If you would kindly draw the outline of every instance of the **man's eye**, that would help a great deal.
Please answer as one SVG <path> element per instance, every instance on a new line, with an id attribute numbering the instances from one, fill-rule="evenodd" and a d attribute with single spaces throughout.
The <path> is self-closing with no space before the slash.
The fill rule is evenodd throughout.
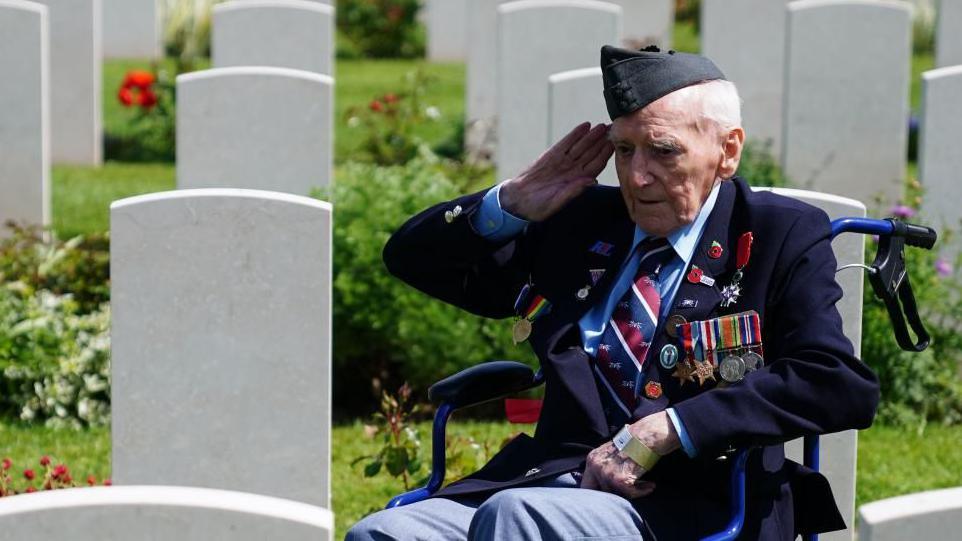
<path id="1" fill-rule="evenodd" d="M 653 149 L 654 154 L 660 157 L 670 157 L 674 156 L 678 153 L 678 149 L 672 146 L 654 146 Z"/>
<path id="2" fill-rule="evenodd" d="M 626 156 L 631 155 L 634 149 L 632 146 L 624 145 L 616 145 L 616 151 L 619 155 Z"/>

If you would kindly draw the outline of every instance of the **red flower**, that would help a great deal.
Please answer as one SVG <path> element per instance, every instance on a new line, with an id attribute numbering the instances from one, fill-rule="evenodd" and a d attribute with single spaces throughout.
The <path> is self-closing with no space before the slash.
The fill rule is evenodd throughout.
<path id="1" fill-rule="evenodd" d="M 384 107 L 382 103 L 377 100 L 375 100 L 370 103 L 369 107 L 371 111 L 379 112 L 383 111 Z"/>
<path id="2" fill-rule="evenodd" d="M 9 470 L 12 465 L 12 461 L 8 458 L 4 458 L 2 461 L 2 469 L 5 470 Z"/>
<path id="3" fill-rule="evenodd" d="M 36 489 L 33 487 L 29 487 L 26 489 L 26 493 L 32 493 L 36 492 Z"/>
<path id="4" fill-rule="evenodd" d="M 107 478 L 109 479 L 105 479 L 103 483 L 104 486 L 112 486 L 112 482 L 111 479 Z"/>
<path id="5" fill-rule="evenodd" d="M 383 98 L 386 103 L 390 104 L 394 104 L 398 102 L 399 98 L 394 94 L 390 93 L 386 95 Z"/>
<path id="6" fill-rule="evenodd" d="M 35 472 L 31 469 L 25 469 L 23 473 L 24 477 L 28 480 L 32 480 L 31 481 L 35 479 Z"/>
<path id="7" fill-rule="evenodd" d="M 152 90 L 148 89 L 141 92 L 140 104 L 143 108 L 148 109 L 154 107 L 157 103 L 158 99 L 156 94 Z"/>
<path id="8" fill-rule="evenodd" d="M 123 82 L 123 86 L 129 86 L 145 88 L 150 86 L 156 81 L 155 77 L 152 72 L 141 70 L 133 70 L 128 72 Z"/>
<path id="9" fill-rule="evenodd" d="M 48 466 L 49 465 L 51 461 L 50 457 L 45 455 L 40 458 L 40 465 L 44 466 Z"/>
<path id="10" fill-rule="evenodd" d="M 73 482 L 72 476 L 68 473 L 60 480 L 65 484 L 69 484 Z"/>
<path id="11" fill-rule="evenodd" d="M 125 106 L 130 106 L 134 103 L 133 93 L 129 87 L 121 87 L 118 92 L 118 101 Z"/>
<path id="12" fill-rule="evenodd" d="M 92 475 L 88 475 L 87 479 L 86 479 L 88 486 L 94 486 L 96 483 L 96 478 Z"/>
<path id="13" fill-rule="evenodd" d="M 65 465 L 61 464 L 55 467 L 52 474 L 55 479 L 59 479 L 64 476 L 69 476 L 69 470 Z"/>

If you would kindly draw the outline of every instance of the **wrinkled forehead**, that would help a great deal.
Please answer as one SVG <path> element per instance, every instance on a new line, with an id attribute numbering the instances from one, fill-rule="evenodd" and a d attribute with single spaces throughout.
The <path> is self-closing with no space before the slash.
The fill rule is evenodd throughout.
<path id="1" fill-rule="evenodd" d="M 698 104 L 688 98 L 686 94 L 679 90 L 666 95 L 638 110 L 626 115 L 621 116 L 612 121 L 612 126 L 609 133 L 612 140 L 629 139 L 645 137 L 671 136 L 677 138 L 692 136 L 699 131 L 699 120 L 701 116 L 698 111 Z"/>

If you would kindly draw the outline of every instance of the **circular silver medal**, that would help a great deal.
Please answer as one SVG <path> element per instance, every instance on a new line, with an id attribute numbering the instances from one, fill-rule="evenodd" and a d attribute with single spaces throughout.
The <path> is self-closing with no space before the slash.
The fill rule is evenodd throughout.
<path id="1" fill-rule="evenodd" d="M 736 355 L 729 355 L 722 360 L 719 365 L 719 374 L 723 380 L 729 383 L 735 383 L 742 380 L 746 372 L 746 362 L 740 357 Z"/>
<path id="2" fill-rule="evenodd" d="M 667 344 L 662 349 L 660 353 L 660 363 L 663 368 L 667 370 L 673 369 L 677 364 L 679 359 L 678 350 L 676 346 L 672 344 Z"/>
<path id="3" fill-rule="evenodd" d="M 764 361 L 761 355 L 750 351 L 742 356 L 744 362 L 746 367 L 746 371 L 749 372 L 762 368 Z"/>

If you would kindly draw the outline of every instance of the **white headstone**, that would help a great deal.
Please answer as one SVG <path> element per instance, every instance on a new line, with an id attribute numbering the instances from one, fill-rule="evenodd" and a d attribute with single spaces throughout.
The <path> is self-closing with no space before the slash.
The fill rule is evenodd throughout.
<path id="1" fill-rule="evenodd" d="M 918 172 L 925 190 L 923 201 L 923 214 L 931 225 L 939 229 L 948 228 L 958 233 L 962 227 L 962 211 L 959 207 L 958 196 L 962 183 L 962 176 L 958 175 L 962 168 L 962 155 L 958 148 L 959 135 L 962 131 L 962 65 L 924 72 L 922 77 L 921 123 L 920 128 Z M 950 260 L 954 259 L 956 250 L 946 250 L 943 246 L 943 252 Z"/>
<path id="2" fill-rule="evenodd" d="M 549 119 L 547 148 L 559 141 L 576 126 L 586 121 L 596 124 L 610 122 L 602 92 L 603 86 L 601 67 L 593 67 L 559 73 L 549 76 Z M 613 158 L 598 179 L 600 183 L 613 186 L 619 185 Z"/>
<path id="3" fill-rule="evenodd" d="M 589 0 L 523 0 L 498 6 L 499 33 L 498 50 L 498 96 L 497 151 L 498 177 L 502 179 L 514 176 L 536 159 L 546 148 L 544 143 L 548 138 L 548 76 L 559 72 L 599 65 L 601 46 L 619 42 L 621 34 L 621 8 L 613 4 Z"/>
<path id="4" fill-rule="evenodd" d="M 103 54 L 105 58 L 158 58 L 161 53 L 161 23 L 159 9 L 157 0 L 102 0 L 103 8 Z"/>
<path id="5" fill-rule="evenodd" d="M 112 401 L 112 478 L 116 484 L 160 484 L 240 490 L 330 507 L 331 337 L 331 205 L 311 198 L 256 190 L 206 189 L 158 193 L 121 200 L 111 205 Z"/>
<path id="6" fill-rule="evenodd" d="M 17 0 L 0 0 L 0 34 L 3 44 L 0 48 L 0 141 L 0 226 L 8 220 L 43 225 L 49 223 L 50 211 L 49 107 L 48 10 L 44 5 Z M 6 234 L 6 229 L 0 229 L 0 235 Z"/>
<path id="7" fill-rule="evenodd" d="M 870 202 L 880 195 L 885 208 L 902 197 L 906 165 L 911 53 L 912 7 L 908 3 L 889 0 L 803 0 L 788 4 L 784 125 L 782 160 L 785 172 L 794 185 Z"/>
<path id="8" fill-rule="evenodd" d="M 177 77 L 178 108 L 177 123 L 177 188 L 225 187 L 265 189 L 309 196 L 312 189 L 328 185 L 332 175 L 332 117 L 333 79 L 326 75 L 284 68 L 258 67 L 214 68 Z"/>
<path id="9" fill-rule="evenodd" d="M 656 45 L 663 48 L 671 47 L 675 18 L 675 0 L 604 0 L 621 6 L 623 13 L 623 38 L 625 46 L 636 49 L 650 45 Z"/>
<path id="10" fill-rule="evenodd" d="M 300 541 L 326 541 L 332 538 L 334 527 L 333 515 L 329 510 L 299 502 L 246 493 L 196 488 L 161 486 L 114 486 L 46 491 L 0 499 L 0 528 L 4 539 L 55 541 L 110 541 L 151 540 L 206 541 L 230 539 L 236 541 L 260 541 L 266 539 Z"/>
<path id="11" fill-rule="evenodd" d="M 425 13 L 427 59 L 431 61 L 464 61 L 467 56 L 466 48 L 467 44 L 467 27 L 468 23 L 467 14 L 469 0 L 425 0 L 422 9 Z"/>
<path id="12" fill-rule="evenodd" d="M 962 529 L 962 487 L 922 492 L 881 500 L 861 506 L 859 510 L 860 520 L 859 541 L 901 541 L 914 539 L 919 540 L 942 540 L 957 539 Z"/>
<path id="13" fill-rule="evenodd" d="M 748 139 L 769 144 L 769 149 L 776 159 L 780 151 L 782 124 L 786 5 L 789 0 L 701 0 L 701 52 L 714 61 L 730 80 L 736 84 L 743 102 L 742 113 L 743 125 Z"/>
<path id="14" fill-rule="evenodd" d="M 962 64 L 962 3 L 957 0 L 941 0 L 938 5 L 936 35 L 936 67 L 946 67 Z"/>
<path id="15" fill-rule="evenodd" d="M 828 479 L 840 511 L 849 529 L 819 535 L 823 541 L 851 541 L 853 537 L 857 448 L 857 430 L 849 430 L 820 437 L 820 470 Z M 848 269 L 837 274 L 836 278 L 843 291 L 843 297 L 837 304 L 843 324 L 843 331 L 852 343 L 856 355 L 860 355 L 863 288 L 863 273 L 857 269 Z M 822 193 L 791 189 L 773 189 L 776 193 L 797 199 L 824 210 L 832 220 L 844 217 L 866 217 L 866 206 L 859 201 Z M 833 239 L 832 246 L 839 266 L 864 262 L 864 234 L 846 233 Z M 801 438 L 786 444 L 786 457 L 803 464 L 803 444 Z"/>
<path id="16" fill-rule="evenodd" d="M 333 74 L 335 15 L 333 7 L 315 1 L 297 0 L 228 1 L 214 6 L 212 17 L 212 63 L 215 68 L 241 66 L 269 66 L 298 69 L 329 75 Z"/>
<path id="17" fill-rule="evenodd" d="M 103 158 L 102 95 L 101 0 L 36 0 L 49 8 L 50 51 L 51 159 L 54 164 L 100 165 Z"/>

